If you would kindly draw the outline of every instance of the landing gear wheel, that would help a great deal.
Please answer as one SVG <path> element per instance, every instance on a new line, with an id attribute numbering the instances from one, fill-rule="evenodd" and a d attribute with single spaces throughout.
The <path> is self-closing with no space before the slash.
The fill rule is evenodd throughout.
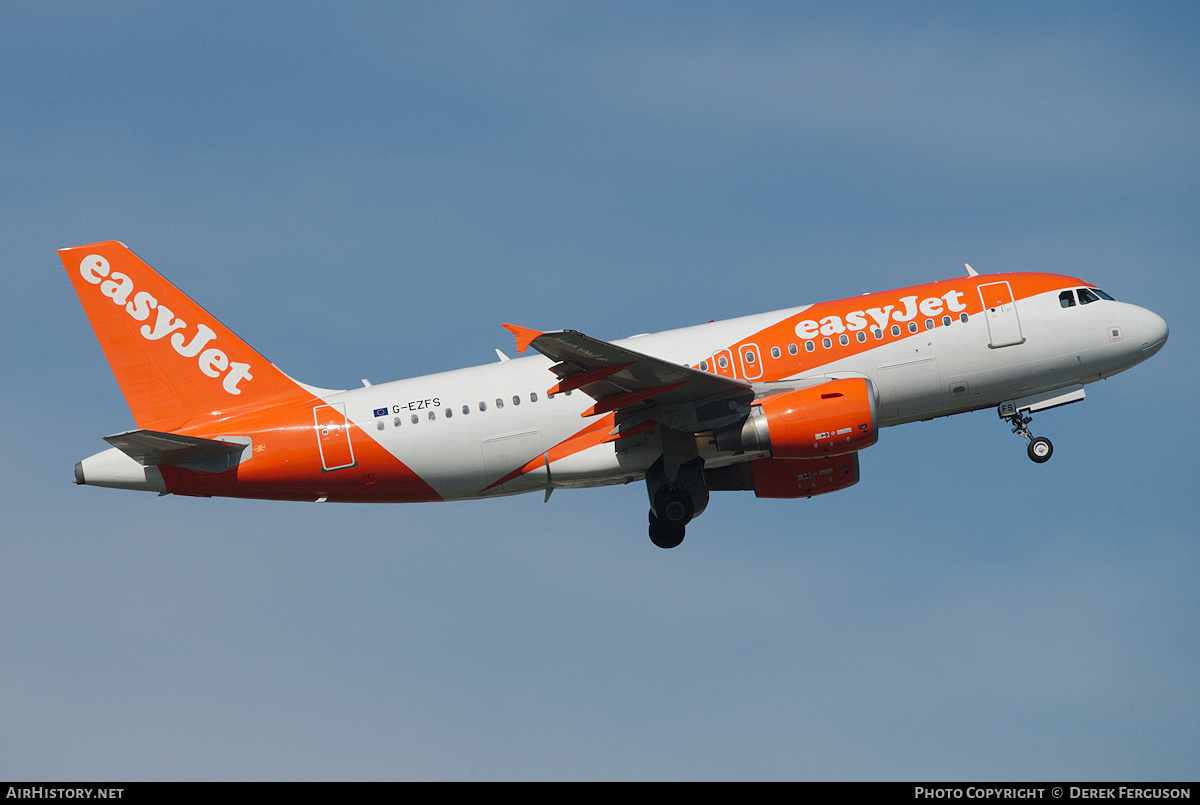
<path id="1" fill-rule="evenodd" d="M 685 534 L 685 526 L 669 526 L 660 521 L 653 511 L 649 511 L 649 535 L 653 544 L 660 548 L 667 549 L 676 547 L 683 541 Z"/>
<path id="2" fill-rule="evenodd" d="M 1045 437 L 1035 437 L 1028 444 L 1027 452 L 1030 459 L 1037 463 L 1043 463 L 1049 460 L 1053 453 L 1053 446 L 1050 440 Z"/>
<path id="3" fill-rule="evenodd" d="M 683 528 L 692 518 L 694 514 L 694 505 L 690 494 L 684 489 L 679 487 L 663 486 L 655 496 L 653 511 L 665 526 Z"/>
<path id="4" fill-rule="evenodd" d="M 654 505 L 649 514 L 649 533 L 652 543 L 661 548 L 672 548 L 678 546 L 684 539 L 686 525 L 694 516 L 694 505 L 691 496 L 686 489 L 676 486 L 664 486 L 659 489 L 654 498 Z"/>
<path id="5" fill-rule="evenodd" d="M 1012 431 L 1026 440 L 1027 444 L 1027 453 L 1030 459 L 1037 463 L 1044 463 L 1050 459 L 1053 453 L 1053 445 L 1047 437 L 1034 437 L 1030 431 L 1028 426 L 1032 419 L 1030 415 L 1024 415 L 1020 411 L 1004 418 L 1013 425 Z"/>

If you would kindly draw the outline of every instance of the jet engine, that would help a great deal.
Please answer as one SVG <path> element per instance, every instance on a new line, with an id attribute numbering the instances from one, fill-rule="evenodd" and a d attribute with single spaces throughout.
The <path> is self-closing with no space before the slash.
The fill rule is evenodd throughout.
<path id="1" fill-rule="evenodd" d="M 768 451 L 775 459 L 810 459 L 849 454 L 874 444 L 878 440 L 876 394 L 872 382 L 865 376 L 833 380 L 819 385 L 768 396 L 756 401 L 749 416 L 744 420 L 717 430 L 714 436 L 718 450 L 736 452 L 753 452 Z"/>

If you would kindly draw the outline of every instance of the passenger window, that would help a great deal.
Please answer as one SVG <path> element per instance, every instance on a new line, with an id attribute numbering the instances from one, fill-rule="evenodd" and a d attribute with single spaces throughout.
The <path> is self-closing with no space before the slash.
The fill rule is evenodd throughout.
<path id="1" fill-rule="evenodd" d="M 519 395 L 514 395 L 512 399 L 513 400 L 513 404 L 514 406 L 519 405 L 521 400 Z"/>
<path id="2" fill-rule="evenodd" d="M 707 361 L 701 361 L 699 367 L 701 370 L 707 372 L 708 368 Z"/>
<path id="3" fill-rule="evenodd" d="M 444 416 L 447 418 L 451 418 L 453 413 L 453 411 L 450 407 L 445 410 Z M 431 414 L 432 416 L 432 411 Z"/>
<path id="4" fill-rule="evenodd" d="M 481 412 L 483 412 L 487 410 L 486 402 L 482 401 L 478 402 L 478 407 Z"/>
<path id="5" fill-rule="evenodd" d="M 900 336 L 901 332 L 899 325 L 892 325 L 891 332 L 893 336 Z"/>
<path id="6" fill-rule="evenodd" d="M 1060 293 L 1059 298 L 1061 307 L 1065 309 L 1076 305 L 1073 291 L 1067 290 Z"/>
<path id="7" fill-rule="evenodd" d="M 432 421 L 436 420 L 436 414 L 435 410 L 430 409 L 428 412 L 428 418 L 431 422 Z"/>
<path id="8" fill-rule="evenodd" d="M 744 354 L 745 362 L 748 364 L 754 364 L 756 360 L 756 353 L 752 350 L 747 350 Z"/>
<path id="9" fill-rule="evenodd" d="M 815 344 L 811 341 L 807 341 L 805 344 L 805 350 L 812 353 L 815 349 Z"/>
<path id="10" fill-rule="evenodd" d="M 393 423 L 395 427 L 400 427 L 402 422 L 401 417 L 397 416 L 393 418 Z"/>
<path id="11" fill-rule="evenodd" d="M 842 346 L 847 346 L 849 343 L 849 336 L 843 333 L 839 336 L 839 341 Z"/>
<path id="12" fill-rule="evenodd" d="M 728 367 L 728 363 L 727 359 L 723 356 L 720 356 L 717 361 L 719 367 L 723 369 Z"/>
<path id="13" fill-rule="evenodd" d="M 946 315 L 947 316 L 943 316 L 942 322 L 943 326 L 950 326 L 952 321 L 950 316 Z"/>
<path id="14" fill-rule="evenodd" d="M 495 401 L 495 405 L 497 409 L 502 409 L 504 406 L 503 400 L 499 398 L 498 397 Z"/>
<path id="15" fill-rule="evenodd" d="M 771 357 L 777 359 L 781 357 L 781 352 L 779 347 L 771 347 Z"/>
<path id="16" fill-rule="evenodd" d="M 414 413 L 411 416 L 411 420 L 412 424 L 417 424 L 419 421 L 418 415 Z"/>
<path id="17" fill-rule="evenodd" d="M 931 330 L 934 328 L 935 324 L 933 319 L 926 319 L 925 326 L 926 330 Z"/>
<path id="18" fill-rule="evenodd" d="M 798 348 L 795 343 L 791 343 L 788 348 L 789 354 L 794 356 L 798 354 Z"/>
<path id="19" fill-rule="evenodd" d="M 960 313 L 959 319 L 963 323 L 967 323 L 969 319 L 967 312 Z"/>
<path id="20" fill-rule="evenodd" d="M 914 321 L 909 323 L 908 328 L 910 333 L 917 333 L 919 329 L 917 323 Z"/>
<path id="21" fill-rule="evenodd" d="M 470 409 L 469 405 L 465 404 L 462 407 L 462 413 L 465 415 L 469 414 Z"/>
<path id="22" fill-rule="evenodd" d="M 1099 301 L 1101 299 L 1090 290 L 1086 288 L 1082 288 L 1078 290 L 1079 301 L 1081 305 L 1085 305 L 1095 301 Z"/>
<path id="23" fill-rule="evenodd" d="M 867 339 L 865 331 L 860 330 L 857 334 L 857 339 L 859 343 L 865 343 Z"/>
<path id="24" fill-rule="evenodd" d="M 880 341 L 883 337 L 883 333 L 881 329 L 876 328 L 872 331 L 875 339 Z"/>
<path id="25" fill-rule="evenodd" d="M 537 393 L 535 392 L 531 392 L 530 394 L 530 398 L 531 402 L 537 402 L 538 398 Z"/>
<path id="26" fill-rule="evenodd" d="M 822 346 L 826 349 L 831 348 L 832 342 L 830 338 L 827 337 L 822 340 Z"/>
<path id="27" fill-rule="evenodd" d="M 385 424 L 383 420 L 379 420 L 377 423 L 377 430 L 382 431 L 385 429 Z"/>

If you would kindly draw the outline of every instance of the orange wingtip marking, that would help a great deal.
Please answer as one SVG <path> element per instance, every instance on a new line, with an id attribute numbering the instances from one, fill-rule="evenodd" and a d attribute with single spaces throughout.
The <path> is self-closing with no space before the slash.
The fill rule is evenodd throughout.
<path id="1" fill-rule="evenodd" d="M 684 385 L 688 381 L 684 382 L 623 393 L 605 397 L 580 415 L 584 417 L 589 417 L 608 412 L 640 402 Z"/>
<path id="2" fill-rule="evenodd" d="M 543 334 L 542 332 L 528 328 L 524 328 L 513 324 L 505 323 L 501 325 L 514 334 L 518 353 L 523 353 L 530 344 L 539 336 Z"/>
<path id="3" fill-rule="evenodd" d="M 546 394 L 555 394 L 574 390 L 590 383 L 600 381 L 635 364 L 631 362 L 612 366 L 608 366 L 576 373 L 568 376 L 548 390 Z"/>

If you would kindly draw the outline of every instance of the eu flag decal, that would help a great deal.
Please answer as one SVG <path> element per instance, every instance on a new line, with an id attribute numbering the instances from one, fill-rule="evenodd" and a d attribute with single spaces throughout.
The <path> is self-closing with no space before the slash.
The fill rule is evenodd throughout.
<path id="1" fill-rule="evenodd" d="M 374 416 L 377 417 L 385 416 L 389 410 L 386 408 L 379 408 L 374 410 Z"/>

